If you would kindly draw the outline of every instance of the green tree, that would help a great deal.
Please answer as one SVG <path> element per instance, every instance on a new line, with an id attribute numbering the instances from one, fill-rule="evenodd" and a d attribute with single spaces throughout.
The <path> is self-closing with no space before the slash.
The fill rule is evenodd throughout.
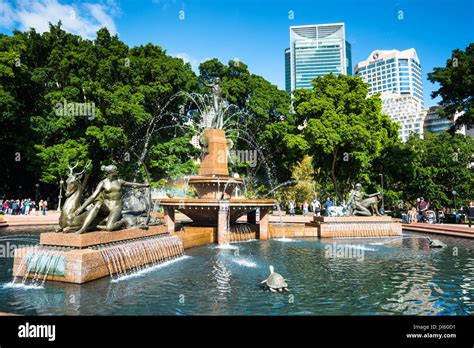
<path id="1" fill-rule="evenodd" d="M 474 152 L 474 139 L 458 134 L 453 135 L 446 133 L 436 135 L 427 133 L 424 139 L 410 138 L 405 145 L 414 154 L 409 158 L 403 158 L 411 163 L 413 176 L 404 183 L 404 193 L 407 200 L 414 203 L 417 197 L 421 196 L 430 201 L 433 207 L 454 207 L 453 191 L 458 192 L 457 205 L 464 205 L 473 198 L 474 178 L 471 167 L 472 156 Z"/>
<path id="2" fill-rule="evenodd" d="M 433 71 L 428 74 L 428 79 L 433 83 L 440 83 L 440 88 L 432 93 L 432 98 L 442 97 L 441 105 L 445 109 L 440 112 L 446 116 L 453 118 L 456 112 L 464 112 L 456 121 L 456 126 L 459 127 L 463 125 L 470 127 L 474 127 L 474 43 L 470 43 L 468 47 L 463 51 L 459 49 L 455 49 L 452 53 L 451 58 L 447 60 L 445 67 L 435 67 Z"/>
<path id="3" fill-rule="evenodd" d="M 415 171 L 413 163 L 416 153 L 413 147 L 397 141 L 385 145 L 381 155 L 374 159 L 371 180 L 373 185 L 367 189 L 382 191 L 380 174 L 383 174 L 384 188 L 384 204 L 386 209 L 395 210 L 406 207 L 407 202 L 409 206 L 414 204 L 413 197 L 407 194 L 407 186 L 413 179 L 415 175 Z"/>
<path id="4" fill-rule="evenodd" d="M 0 127 L 8 131 L 1 132 L 0 139 L 3 145 L 0 159 L 7 165 L 2 182 L 4 192 L 14 193 L 12 187 L 24 186 L 25 191 L 33 191 L 35 182 L 41 181 L 51 189 L 56 188 L 58 180 L 67 173 L 67 162 L 78 160 L 82 163 L 89 158 L 95 163 L 90 183 L 101 178 L 100 164 L 114 162 L 118 164 L 123 176 L 132 179 L 145 173 L 137 157 L 142 157 L 154 180 L 195 170 L 192 160 L 197 153 L 189 142 L 193 134 L 192 129 L 184 128 L 177 117 L 184 99 L 178 92 L 196 90 L 198 86 L 198 79 L 189 65 L 180 59 L 169 56 L 160 46 L 149 44 L 131 49 L 105 28 L 98 31 L 96 39 L 92 41 L 64 32 L 59 24 L 50 26 L 50 30 L 40 35 L 33 30 L 26 32 L 14 32 L 12 36 L 0 35 Z M 58 104 L 88 103 L 94 106 L 92 115 L 58 114 Z M 173 165 L 164 166 L 165 161 Z"/>
<path id="5" fill-rule="evenodd" d="M 388 141 L 396 142 L 398 137 L 397 126 L 385 115 L 381 113 L 381 99 L 377 96 L 367 97 L 368 85 L 359 77 L 328 74 L 323 77 L 319 77 L 313 80 L 313 90 L 295 90 L 294 106 L 296 111 L 295 120 L 299 125 L 300 133 L 292 137 L 299 148 L 312 155 L 315 167 L 319 172 L 318 178 L 324 180 L 328 178 L 332 182 L 333 190 L 340 200 L 344 200 L 344 195 L 358 180 L 367 184 L 371 184 L 372 164 L 373 160 L 379 156 Z"/>
<path id="6" fill-rule="evenodd" d="M 282 198 L 285 204 L 291 201 L 295 201 L 299 205 L 303 204 L 305 201 L 310 202 L 314 199 L 316 195 L 314 178 L 315 174 L 311 156 L 305 155 L 302 160 L 295 164 L 292 169 L 292 179 L 294 180 L 295 184 L 289 187 L 282 189 Z"/>

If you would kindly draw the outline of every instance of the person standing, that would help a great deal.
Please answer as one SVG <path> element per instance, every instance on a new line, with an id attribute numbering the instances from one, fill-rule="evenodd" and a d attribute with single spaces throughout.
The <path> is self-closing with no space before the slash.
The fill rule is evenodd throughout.
<path id="1" fill-rule="evenodd" d="M 457 224 L 461 224 L 461 214 L 460 210 L 456 210 L 455 213 L 455 223 Z"/>
<path id="2" fill-rule="evenodd" d="M 294 216 L 295 214 L 295 206 L 293 201 L 290 201 L 289 206 L 289 210 L 290 216 Z"/>
<path id="3" fill-rule="evenodd" d="M 441 224 L 443 224 L 445 219 L 445 208 L 441 208 L 438 212 L 438 222 Z"/>
<path id="4" fill-rule="evenodd" d="M 27 199 L 25 203 L 25 215 L 29 215 L 30 213 L 31 204 L 31 200 L 29 199 Z"/>
<path id="5" fill-rule="evenodd" d="M 417 217 L 417 209 L 414 207 L 412 207 L 411 211 L 409 213 L 409 217 L 408 222 L 411 224 L 417 223 L 418 222 Z"/>
<path id="6" fill-rule="evenodd" d="M 467 210 L 467 215 L 469 226 L 470 229 L 471 227 L 472 222 L 474 219 L 474 201 L 471 201 Z"/>
<path id="7" fill-rule="evenodd" d="M 30 210 L 30 215 L 35 216 L 36 216 L 36 203 L 35 201 L 31 201 Z"/>
<path id="8" fill-rule="evenodd" d="M 334 205 L 334 204 L 331 199 L 332 198 L 328 197 L 327 200 L 323 206 L 324 206 L 326 214 L 327 217 L 328 215 L 328 209 Z"/>
<path id="9" fill-rule="evenodd" d="M 303 204 L 302 208 L 303 212 L 303 216 L 306 216 L 309 212 L 309 205 L 307 201 L 306 200 Z"/>
<path id="10" fill-rule="evenodd" d="M 429 204 L 425 201 L 423 197 L 421 197 L 418 206 L 418 217 L 420 222 L 425 222 L 425 214 L 428 209 Z"/>
<path id="11" fill-rule="evenodd" d="M 46 216 L 47 205 L 47 201 L 46 200 L 42 200 L 41 210 L 42 212 L 42 216 Z"/>
<path id="12" fill-rule="evenodd" d="M 321 208 L 321 203 L 316 197 L 314 201 L 313 200 L 313 204 L 314 208 L 313 209 L 315 216 L 320 216 Z"/>

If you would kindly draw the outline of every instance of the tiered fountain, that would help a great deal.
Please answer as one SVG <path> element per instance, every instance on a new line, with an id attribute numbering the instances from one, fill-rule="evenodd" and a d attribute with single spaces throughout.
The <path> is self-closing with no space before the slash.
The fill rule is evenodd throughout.
<path id="1" fill-rule="evenodd" d="M 268 239 L 268 211 L 276 205 L 273 199 L 249 199 L 233 198 L 233 193 L 236 187 L 242 185 L 242 179 L 229 176 L 227 157 L 227 141 L 224 130 L 218 129 L 205 129 L 203 133 L 207 146 L 201 164 L 199 175 L 190 178 L 189 183 L 197 192 L 199 198 L 166 198 L 160 200 L 160 205 L 164 207 L 165 222 L 169 233 L 174 233 L 176 224 L 175 215 L 175 210 L 181 212 L 190 218 L 194 223 L 185 227 L 182 234 L 177 233 L 183 240 L 185 247 L 211 242 L 216 242 L 222 245 L 234 240 L 242 240 L 242 230 L 249 238 L 253 236 L 263 240 Z M 237 220 L 247 214 L 247 230 L 238 228 Z M 257 226 L 256 212 L 258 208 L 260 212 L 260 220 Z"/>
<path id="2" fill-rule="evenodd" d="M 206 126 L 201 135 L 201 144 L 203 148 L 203 157 L 198 175 L 190 178 L 189 183 L 196 191 L 199 198 L 166 198 L 160 200 L 160 205 L 164 207 L 164 215 L 168 233 L 175 233 L 176 224 L 175 211 L 177 210 L 190 218 L 193 223 L 184 227 L 182 231 L 176 233 L 183 241 L 185 247 L 193 246 L 210 243 L 226 244 L 234 240 L 242 240 L 256 237 L 262 240 L 268 239 L 268 211 L 275 206 L 275 201 L 270 199 L 243 199 L 234 197 L 234 190 L 243 184 L 242 179 L 229 176 L 228 163 L 228 143 L 224 128 L 226 121 L 224 117 L 230 108 L 225 106 L 218 78 L 216 78 L 216 83 L 210 86 L 213 90 L 213 106 L 203 105 L 199 108 L 201 116 Z M 245 225 L 237 225 L 237 220 L 244 215 L 248 217 Z M 257 225 L 256 212 L 258 208 L 260 212 L 260 220 Z"/>

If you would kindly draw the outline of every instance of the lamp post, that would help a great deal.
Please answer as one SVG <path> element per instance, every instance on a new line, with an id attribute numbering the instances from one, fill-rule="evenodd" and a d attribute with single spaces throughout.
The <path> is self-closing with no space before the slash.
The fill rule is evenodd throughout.
<path id="1" fill-rule="evenodd" d="M 35 185 L 36 190 L 35 191 L 35 201 L 38 202 L 39 194 L 39 185 L 37 182 Z"/>
<path id="2" fill-rule="evenodd" d="M 452 192 L 454 200 L 454 205 L 455 211 L 457 210 L 456 205 L 456 200 L 457 192 L 453 190 Z"/>
<path id="3" fill-rule="evenodd" d="M 62 194 L 62 190 L 64 182 L 61 178 L 60 183 L 60 190 L 58 198 L 58 206 L 57 211 L 60 211 L 61 209 L 61 204 Z"/>
<path id="4" fill-rule="evenodd" d="M 381 187 L 382 203 L 382 209 L 385 213 L 384 204 L 384 189 L 383 174 L 379 174 L 379 175 L 381 179 Z"/>

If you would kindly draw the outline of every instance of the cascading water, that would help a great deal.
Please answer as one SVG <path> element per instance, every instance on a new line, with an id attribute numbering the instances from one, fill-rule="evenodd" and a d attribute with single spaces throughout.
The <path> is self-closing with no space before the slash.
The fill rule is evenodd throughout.
<path id="1" fill-rule="evenodd" d="M 101 246 L 98 250 L 100 251 L 112 279 L 117 279 L 137 273 L 162 263 L 167 262 L 180 257 L 184 256 L 184 249 L 181 241 L 177 236 L 160 236 L 147 238 L 143 238 L 132 241 L 128 241 L 125 243 L 114 243 L 109 245 Z"/>
<path id="2" fill-rule="evenodd" d="M 230 241 L 233 242 L 239 242 L 244 241 L 255 240 L 257 237 L 257 230 L 255 225 L 244 223 L 241 223 L 233 225 L 230 228 Z"/>
<path id="3" fill-rule="evenodd" d="M 62 253 L 69 248 L 64 247 L 38 246 L 30 248 L 22 257 L 14 274 L 14 279 L 7 285 L 14 286 L 28 286 L 39 287 L 43 286 L 49 276 L 64 275 L 66 267 L 66 262 Z M 23 273 L 22 277 L 19 276 Z"/>

